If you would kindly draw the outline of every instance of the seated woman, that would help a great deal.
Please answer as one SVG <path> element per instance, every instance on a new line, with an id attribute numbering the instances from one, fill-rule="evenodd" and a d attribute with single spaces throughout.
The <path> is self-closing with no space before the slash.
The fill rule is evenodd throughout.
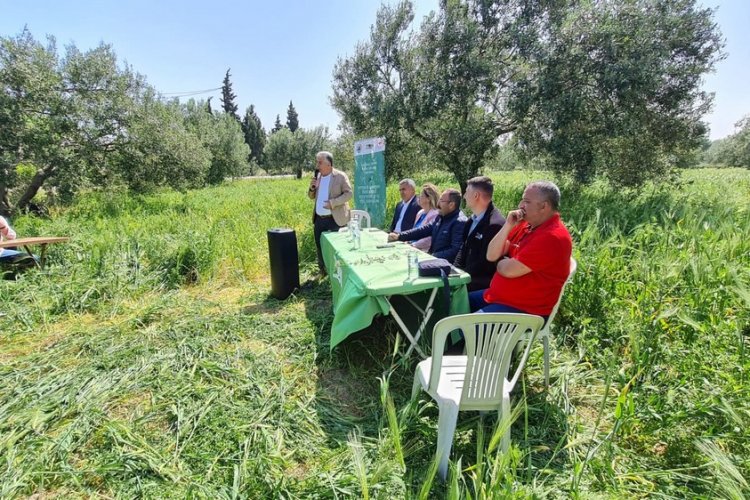
<path id="1" fill-rule="evenodd" d="M 0 248 L 0 266 L 4 267 L 8 266 L 16 268 L 16 269 L 35 265 L 36 256 L 31 256 L 24 252 L 9 248 Z M 11 241 L 16 239 L 16 233 L 10 226 L 8 222 L 4 217 L 0 216 L 0 241 Z"/>
<path id="2" fill-rule="evenodd" d="M 429 183 L 425 183 L 422 187 L 420 194 L 418 198 L 418 203 L 421 209 L 417 214 L 414 226 L 416 228 L 429 223 L 433 221 L 439 213 L 437 208 L 439 196 L 437 187 L 433 184 Z M 430 236 L 412 242 L 412 246 L 426 252 L 430 247 L 431 243 L 431 238 Z"/>
<path id="3" fill-rule="evenodd" d="M 11 240 L 16 239 L 16 234 L 4 217 L 0 216 L 0 241 Z M 4 248 L 0 248 L 0 263 L 11 263 L 22 253 L 18 251 Z"/>

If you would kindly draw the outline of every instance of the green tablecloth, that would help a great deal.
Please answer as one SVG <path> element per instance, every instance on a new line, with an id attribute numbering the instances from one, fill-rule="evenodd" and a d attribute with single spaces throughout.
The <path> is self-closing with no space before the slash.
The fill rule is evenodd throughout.
<path id="1" fill-rule="evenodd" d="M 408 281 L 407 252 L 416 250 L 419 260 L 433 259 L 431 255 L 420 251 L 405 243 L 394 243 L 385 248 L 376 248 L 387 243 L 387 233 L 377 229 L 364 229 L 361 233 L 361 248 L 355 250 L 349 232 L 338 232 L 324 233 L 321 238 L 321 248 L 332 286 L 334 319 L 331 329 L 331 350 L 353 333 L 369 326 L 376 314 L 389 314 L 391 306 L 387 299 L 394 295 L 423 294 L 443 285 L 442 278 L 418 278 Z M 450 315 L 469 313 L 468 295 L 465 285 L 470 282 L 470 276 L 462 271 L 460 275 L 450 276 L 451 295 Z M 435 303 L 441 303 L 443 291 L 439 291 Z"/>

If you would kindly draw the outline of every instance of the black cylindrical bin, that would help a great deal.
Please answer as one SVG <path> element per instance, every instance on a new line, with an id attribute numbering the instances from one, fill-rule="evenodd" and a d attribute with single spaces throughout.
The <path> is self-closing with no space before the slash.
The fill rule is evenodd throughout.
<path id="1" fill-rule="evenodd" d="M 271 277 L 271 296 L 281 300 L 286 299 L 299 285 L 299 267 L 296 235 L 294 229 L 284 228 L 275 228 L 267 231 Z"/>

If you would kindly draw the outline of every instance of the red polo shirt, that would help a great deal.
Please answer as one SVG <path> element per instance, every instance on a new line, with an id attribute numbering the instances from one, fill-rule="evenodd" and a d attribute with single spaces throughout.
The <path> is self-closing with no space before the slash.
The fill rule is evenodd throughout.
<path id="1" fill-rule="evenodd" d="M 519 261 L 531 269 L 531 273 L 515 278 L 506 278 L 495 272 L 489 287 L 485 292 L 484 299 L 487 303 L 496 303 L 510 306 L 531 314 L 542 315 L 549 315 L 557 302 L 561 290 L 569 273 L 572 242 L 570 234 L 561 221 L 559 214 L 555 215 L 534 229 L 524 220 L 511 230 L 508 237 L 510 244 L 508 256 Z"/>

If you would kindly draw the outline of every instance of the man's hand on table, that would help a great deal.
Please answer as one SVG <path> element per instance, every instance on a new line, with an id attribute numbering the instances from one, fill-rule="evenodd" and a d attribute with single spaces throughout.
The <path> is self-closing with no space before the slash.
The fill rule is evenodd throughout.
<path id="1" fill-rule="evenodd" d="M 393 242 L 398 240 L 398 233 L 393 232 L 388 234 L 388 242 Z"/>

